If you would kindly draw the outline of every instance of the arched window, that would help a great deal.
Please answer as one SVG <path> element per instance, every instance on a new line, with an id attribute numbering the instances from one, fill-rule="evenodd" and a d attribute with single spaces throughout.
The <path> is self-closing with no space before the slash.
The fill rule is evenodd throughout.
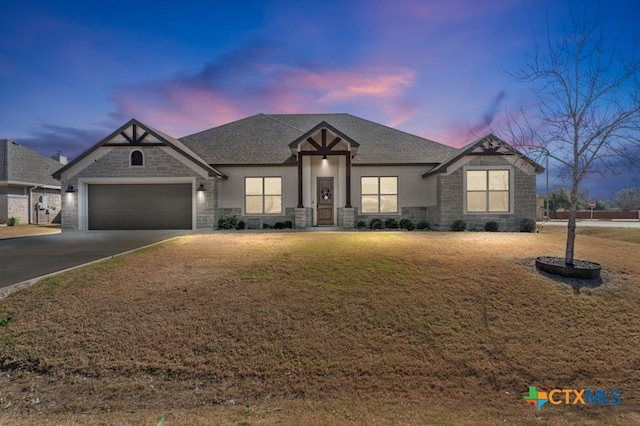
<path id="1" fill-rule="evenodd" d="M 141 151 L 137 150 L 131 152 L 130 159 L 130 165 L 133 166 L 143 166 L 143 155 Z"/>

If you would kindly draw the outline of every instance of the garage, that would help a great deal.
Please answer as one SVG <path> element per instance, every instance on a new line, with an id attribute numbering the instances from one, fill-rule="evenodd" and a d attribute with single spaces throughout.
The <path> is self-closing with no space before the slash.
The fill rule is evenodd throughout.
<path id="1" fill-rule="evenodd" d="M 192 185 L 183 183 L 166 184 L 88 184 L 88 230 L 131 230 L 154 229 L 192 229 Z"/>

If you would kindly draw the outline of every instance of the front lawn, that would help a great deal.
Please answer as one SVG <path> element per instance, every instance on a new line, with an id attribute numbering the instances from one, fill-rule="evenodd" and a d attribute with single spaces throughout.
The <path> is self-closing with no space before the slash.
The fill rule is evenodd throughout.
<path id="1" fill-rule="evenodd" d="M 576 257 L 604 264 L 604 285 L 575 292 L 572 288 L 535 273 L 532 259 L 539 255 L 562 256 L 565 242 L 562 234 L 393 232 L 311 233 L 244 233 L 189 236 L 129 255 L 50 278 L 0 302 L 0 423 L 154 424 L 163 417 L 166 424 L 499 424 L 636 424 L 640 422 L 640 262 L 640 245 L 584 236 L 578 236 Z M 530 385 L 541 389 L 621 389 L 622 404 L 615 406 L 544 406 L 540 412 L 522 400 Z"/>

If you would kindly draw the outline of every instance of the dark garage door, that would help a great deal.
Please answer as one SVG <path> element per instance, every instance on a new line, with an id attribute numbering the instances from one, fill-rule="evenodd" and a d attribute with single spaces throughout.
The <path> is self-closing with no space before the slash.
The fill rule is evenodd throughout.
<path id="1" fill-rule="evenodd" d="M 192 184 L 124 184 L 120 185 L 102 184 L 90 184 L 88 188 L 88 226 L 90 230 L 110 230 L 159 229 L 192 229 Z"/>

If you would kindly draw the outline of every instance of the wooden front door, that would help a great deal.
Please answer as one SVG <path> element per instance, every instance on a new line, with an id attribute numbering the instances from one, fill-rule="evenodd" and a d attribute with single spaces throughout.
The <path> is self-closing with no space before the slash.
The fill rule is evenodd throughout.
<path id="1" fill-rule="evenodd" d="M 334 225 L 334 196 L 333 177 L 317 177 L 317 225 Z"/>

